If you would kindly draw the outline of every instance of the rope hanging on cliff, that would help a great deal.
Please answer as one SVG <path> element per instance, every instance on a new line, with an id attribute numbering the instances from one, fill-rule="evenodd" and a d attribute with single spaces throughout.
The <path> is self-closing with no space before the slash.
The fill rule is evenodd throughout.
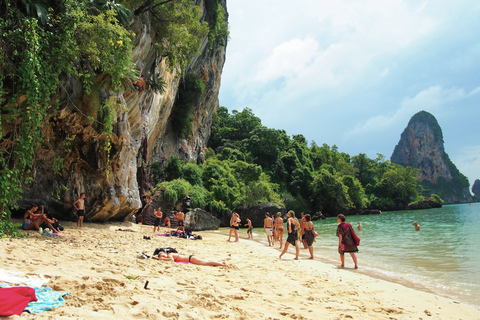
<path id="1" fill-rule="evenodd" d="M 144 208 L 141 220 L 142 224 L 146 223 L 151 224 L 150 189 L 149 181 L 148 162 L 148 139 L 147 126 L 145 112 L 146 112 L 145 101 L 143 98 L 141 101 L 141 111 L 142 133 L 142 154 L 141 185 L 140 189 L 141 191 L 142 203 L 144 206 Z M 143 39 L 144 35 L 143 31 L 140 39 L 141 53 L 140 65 L 141 71 L 141 77 L 143 80 L 144 74 L 144 54 L 143 47 L 144 43 Z M 143 91 L 143 87 L 139 93 L 140 95 Z"/>

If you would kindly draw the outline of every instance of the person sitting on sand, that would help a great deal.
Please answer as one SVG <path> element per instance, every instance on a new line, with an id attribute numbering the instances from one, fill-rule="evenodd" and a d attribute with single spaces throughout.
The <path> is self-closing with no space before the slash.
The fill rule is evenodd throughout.
<path id="1" fill-rule="evenodd" d="M 415 226 L 415 230 L 418 231 L 420 231 L 420 226 L 417 221 L 416 221 L 411 224 Z"/>
<path id="2" fill-rule="evenodd" d="M 151 257 L 154 259 L 167 261 L 182 262 L 188 262 L 199 265 L 220 266 L 228 266 L 225 264 L 227 263 L 210 260 L 205 260 L 195 257 L 197 256 L 192 255 L 188 256 L 179 254 L 180 253 L 167 253 L 161 252 L 163 253 L 159 253 L 157 257 Z"/>
<path id="3" fill-rule="evenodd" d="M 298 232 L 300 225 L 298 220 L 295 216 L 294 210 L 290 210 L 287 214 L 288 220 L 287 219 L 288 232 L 288 236 L 283 250 L 279 257 L 279 260 L 285 254 L 288 248 L 289 244 L 295 245 L 296 253 L 295 260 L 298 260 L 299 253 Z"/>
<path id="4" fill-rule="evenodd" d="M 354 252 L 358 252 L 358 249 L 353 238 L 353 234 L 354 232 L 352 227 L 350 223 L 345 222 L 346 218 L 342 213 L 337 216 L 337 221 L 339 224 L 337 228 L 337 232 L 336 233 L 339 239 L 339 244 L 338 251 L 340 255 L 341 265 L 337 266 L 340 268 L 344 268 L 344 253 L 349 252 L 353 260 L 355 269 L 358 269 L 357 258 Z"/>
<path id="5" fill-rule="evenodd" d="M 41 210 L 42 211 L 38 210 L 38 205 L 32 204 L 30 209 L 25 212 L 24 217 L 24 221 L 22 227 L 23 230 L 35 230 L 39 231 L 42 225 L 45 223 L 45 226 L 49 228 L 54 232 L 58 233 L 58 231 L 52 226 L 51 221 L 47 218 L 43 212 L 43 204 Z"/>
<path id="6" fill-rule="evenodd" d="M 37 211 L 38 207 L 36 204 L 32 204 L 30 209 L 26 210 L 25 215 L 24 213 L 22 228 L 24 230 L 30 230 L 32 229 L 39 230 L 39 226 L 38 224 L 34 225 L 31 217 L 32 217 L 35 212 Z"/>
<path id="7" fill-rule="evenodd" d="M 167 216 L 164 221 L 164 226 L 167 228 L 171 228 L 171 225 L 170 218 Z"/>

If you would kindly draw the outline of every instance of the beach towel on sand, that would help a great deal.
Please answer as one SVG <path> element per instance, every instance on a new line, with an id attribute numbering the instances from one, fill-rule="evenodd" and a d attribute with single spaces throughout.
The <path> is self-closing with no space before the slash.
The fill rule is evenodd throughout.
<path id="1" fill-rule="evenodd" d="M 31 301 L 35 301 L 37 300 L 34 289 L 30 287 L 12 287 L 6 288 L 0 287 L 0 316 L 20 315 Z"/>
<path id="2" fill-rule="evenodd" d="M 66 292 L 54 292 L 51 288 L 47 286 L 48 287 L 44 287 L 32 288 L 35 290 L 35 294 L 38 300 L 33 302 L 29 303 L 24 310 L 33 313 L 39 313 L 43 311 L 47 311 L 53 308 L 57 308 L 61 306 L 64 302 L 63 296 L 68 295 L 70 296 L 70 293 Z M 6 288 L 9 285 L 4 284 L 0 284 L 0 287 Z"/>

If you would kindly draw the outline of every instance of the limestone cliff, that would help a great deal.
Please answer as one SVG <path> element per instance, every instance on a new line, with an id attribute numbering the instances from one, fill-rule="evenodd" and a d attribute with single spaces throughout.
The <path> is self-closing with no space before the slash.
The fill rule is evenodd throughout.
<path id="1" fill-rule="evenodd" d="M 207 35 L 203 39 L 199 54 L 192 59 L 184 74 L 195 74 L 203 80 L 205 89 L 194 109 L 194 119 L 191 132 L 187 139 L 180 138 L 171 127 L 170 119 L 181 80 L 180 74 L 176 70 L 168 71 L 164 60 L 155 57 L 154 50 L 155 35 L 150 24 L 148 15 L 143 15 L 132 20 L 131 28 L 135 33 L 134 46 L 131 57 L 139 70 L 154 70 L 166 82 L 166 90 L 161 94 L 150 89 L 147 82 L 144 90 L 135 91 L 129 95 L 120 94 L 110 97 L 111 93 L 99 90 L 98 97 L 86 94 L 79 81 L 69 78 L 63 79 L 59 92 L 60 102 L 58 109 L 48 120 L 44 143 L 37 153 L 34 170 L 34 183 L 24 187 L 23 199 L 18 204 L 24 208 L 33 201 L 45 205 L 60 218 L 73 219 L 75 214 L 71 204 L 82 191 L 86 193 L 86 221 L 122 220 L 136 212 L 142 205 L 140 197 L 139 185 L 149 179 L 141 168 L 144 163 L 164 162 L 173 154 L 179 155 L 181 159 L 203 162 L 203 153 L 209 137 L 212 115 L 218 106 L 218 95 L 222 70 L 225 60 L 225 46 L 216 46 L 209 48 Z M 111 140 L 112 147 L 108 158 L 104 146 L 107 137 L 102 134 L 102 122 L 91 119 L 98 119 L 98 100 L 112 98 L 117 105 Z M 202 19 L 206 19 L 205 1 L 197 1 L 203 12 Z M 226 1 L 222 3 L 226 11 Z"/>
<path id="2" fill-rule="evenodd" d="M 472 191 L 475 196 L 480 197 L 480 180 L 478 179 L 477 178 L 474 182 L 473 186 L 472 187 Z"/>
<path id="3" fill-rule="evenodd" d="M 472 197 L 469 191 L 469 183 L 465 176 L 462 175 L 451 161 L 444 149 L 444 144 L 442 131 L 437 121 L 434 116 L 427 112 L 421 111 L 414 115 L 401 135 L 400 141 L 395 148 L 391 158 L 391 162 L 420 169 L 420 173 L 416 176 L 425 189 L 424 195 L 429 196 L 433 193 L 438 194 L 447 203 L 462 203 L 471 201 Z"/>

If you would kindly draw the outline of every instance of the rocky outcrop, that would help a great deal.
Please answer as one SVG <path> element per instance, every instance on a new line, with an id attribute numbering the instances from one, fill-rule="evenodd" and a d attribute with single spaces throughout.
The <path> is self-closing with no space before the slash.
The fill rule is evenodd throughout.
<path id="1" fill-rule="evenodd" d="M 83 89 L 81 83 L 71 78 L 63 79 L 58 98 L 58 111 L 51 115 L 47 122 L 44 143 L 37 152 L 33 183 L 24 187 L 23 197 L 18 204 L 25 209 L 33 200 L 44 204 L 60 219 L 75 219 L 75 214 L 71 204 L 82 191 L 86 193 L 86 221 L 124 220 L 138 211 L 142 206 L 140 187 L 148 182 L 148 170 L 141 170 L 142 166 L 157 162 L 165 163 L 172 154 L 180 155 L 181 160 L 203 162 L 203 153 L 209 137 L 212 115 L 218 106 L 218 95 L 222 70 L 225 60 L 225 45 L 209 48 L 207 35 L 203 40 L 199 54 L 193 58 L 184 74 L 194 73 L 204 81 L 205 89 L 194 109 L 194 118 L 191 133 L 187 139 L 183 139 L 175 134 L 169 121 L 176 97 L 181 76 L 177 70 L 169 71 L 164 60 L 157 58 L 154 52 L 155 36 L 147 14 L 135 18 L 130 26 L 136 35 L 133 43 L 132 58 L 139 70 L 153 70 L 166 82 L 166 89 L 162 94 L 149 89 L 148 82 L 143 91 L 134 91 L 127 95 L 119 94 L 114 96 L 103 90 L 89 95 Z M 102 134 L 104 124 L 99 120 L 99 108 L 106 99 L 112 100 L 116 104 L 109 156 L 105 148 L 106 136 Z M 205 16 L 205 1 L 198 1 L 203 11 L 202 20 Z M 226 7 L 226 1 L 221 4 Z"/>
<path id="2" fill-rule="evenodd" d="M 429 200 L 423 200 L 425 201 L 420 201 L 409 204 L 408 205 L 406 209 L 409 210 L 432 209 L 430 208 L 440 208 L 442 207 L 442 203 L 437 201 Z"/>
<path id="3" fill-rule="evenodd" d="M 437 121 L 434 116 L 427 112 L 421 111 L 413 116 L 410 120 L 391 156 L 391 162 L 414 168 L 418 168 L 420 172 L 417 176 L 418 180 L 423 186 L 427 197 L 434 193 L 439 195 L 447 203 L 462 203 L 471 201 L 468 180 L 462 175 L 451 161 L 444 149 L 444 144 L 442 131 Z"/>
<path id="4" fill-rule="evenodd" d="M 197 208 L 193 210 L 186 213 L 185 218 L 185 229 L 188 230 L 194 231 L 213 230 L 217 230 L 220 226 L 220 219 L 216 218 L 210 213 L 201 209 Z"/>
<path id="5" fill-rule="evenodd" d="M 369 215 L 382 214 L 382 211 L 377 209 L 362 209 L 357 212 L 358 215 Z"/>
<path id="6" fill-rule="evenodd" d="M 480 197 L 480 180 L 478 179 L 476 179 L 472 187 L 472 193 L 476 194 L 475 195 L 475 196 Z"/>
<path id="7" fill-rule="evenodd" d="M 266 213 L 270 213 L 270 217 L 272 217 L 272 214 L 277 214 L 277 212 L 281 212 L 283 218 L 285 218 L 287 210 L 283 207 L 275 204 L 271 202 L 267 203 L 262 203 L 256 206 L 250 207 L 237 207 L 236 210 L 242 220 L 243 224 L 247 218 L 251 220 L 253 227 L 263 227 L 265 216 Z"/>

